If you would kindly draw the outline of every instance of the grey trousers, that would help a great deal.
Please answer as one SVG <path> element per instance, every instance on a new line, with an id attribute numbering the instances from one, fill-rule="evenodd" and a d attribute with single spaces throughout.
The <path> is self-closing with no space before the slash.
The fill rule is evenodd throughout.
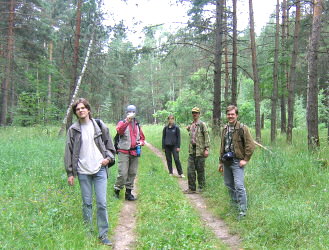
<path id="1" fill-rule="evenodd" d="M 82 174 L 78 174 L 78 178 L 79 180 L 82 197 L 83 205 L 83 214 L 85 222 L 91 227 L 92 223 L 92 207 L 93 185 L 94 187 L 96 196 L 97 212 L 97 221 L 99 236 L 100 237 L 107 235 L 109 226 L 108 220 L 106 195 L 107 191 L 107 175 L 105 167 L 101 167 L 101 168 L 96 174 L 90 175 Z"/>
<path id="2" fill-rule="evenodd" d="M 241 168 L 239 165 L 240 160 L 235 158 L 234 157 L 233 161 L 228 161 L 224 162 L 224 180 L 225 184 L 227 187 L 230 195 L 233 201 L 238 203 L 240 211 L 246 212 L 247 208 L 247 197 L 246 190 L 244 184 L 244 167 Z"/>
<path id="3" fill-rule="evenodd" d="M 134 180 L 137 174 L 138 164 L 138 159 L 139 157 L 126 154 L 119 152 L 118 155 L 118 174 L 116 182 L 114 186 L 115 189 L 120 190 L 124 188 L 124 186 L 128 189 L 133 189 L 134 185 Z"/>

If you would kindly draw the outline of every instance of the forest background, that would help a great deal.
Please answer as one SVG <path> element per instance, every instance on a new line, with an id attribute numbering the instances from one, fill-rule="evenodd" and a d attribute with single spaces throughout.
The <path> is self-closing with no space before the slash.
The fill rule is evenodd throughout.
<path id="1" fill-rule="evenodd" d="M 328 50 L 328 0 L 304 1 L 278 0 L 272 16 L 256 38 L 254 26 L 253 1 L 249 0 L 249 23 L 246 29 L 238 30 L 239 17 L 237 13 L 237 0 L 197 1 L 173 1 L 173 5 L 189 2 L 188 23 L 173 33 L 165 30 L 162 25 L 147 26 L 143 29 L 145 37 L 141 45 L 135 47 L 126 34 L 130 28 L 123 21 L 111 26 L 105 24 L 104 2 L 100 0 L 52 1 L 36 0 L 27 1 L 9 0 L 0 3 L 0 27 L 2 35 L 0 39 L 1 125 L 31 126 L 39 124 L 71 125 L 72 115 L 67 109 L 74 98 L 85 97 L 92 103 L 94 117 L 115 123 L 123 117 L 125 105 L 133 103 L 138 107 L 138 116 L 142 123 L 163 123 L 169 113 L 173 113 L 178 123 L 185 124 L 190 120 L 190 111 L 193 106 L 199 106 L 202 111 L 202 119 L 208 122 L 215 134 L 225 121 L 225 107 L 229 104 L 237 104 L 240 110 L 240 120 L 255 129 L 256 141 L 261 142 L 261 128 L 270 128 L 272 143 L 276 138 L 277 132 L 286 133 L 287 142 L 291 144 L 293 128 L 307 128 L 309 149 L 317 148 L 320 144 L 319 129 L 329 129 Z"/>

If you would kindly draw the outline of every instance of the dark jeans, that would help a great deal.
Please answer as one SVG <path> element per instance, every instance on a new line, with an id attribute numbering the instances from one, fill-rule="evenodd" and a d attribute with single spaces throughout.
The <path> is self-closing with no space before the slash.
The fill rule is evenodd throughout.
<path id="1" fill-rule="evenodd" d="M 167 163 L 168 169 L 170 174 L 174 173 L 173 172 L 172 163 L 172 155 L 174 158 L 175 163 L 177 170 L 177 171 L 179 175 L 183 174 L 182 168 L 181 165 L 179 158 L 179 152 L 176 151 L 176 147 L 174 146 L 165 146 L 165 152 Z"/>
<path id="2" fill-rule="evenodd" d="M 196 179 L 198 179 L 198 185 L 199 189 L 203 189 L 205 186 L 205 158 L 201 156 L 196 157 L 195 155 L 190 154 L 188 160 L 188 183 L 189 189 L 195 191 L 196 189 Z"/>

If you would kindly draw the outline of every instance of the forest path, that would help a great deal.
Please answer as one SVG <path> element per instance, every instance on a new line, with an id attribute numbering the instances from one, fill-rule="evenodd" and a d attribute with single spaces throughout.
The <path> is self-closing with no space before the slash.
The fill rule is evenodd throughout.
<path id="1" fill-rule="evenodd" d="M 122 207 L 120 212 L 119 217 L 118 225 L 116 226 L 114 236 L 112 237 L 113 243 L 113 250 L 123 250 L 134 249 L 136 244 L 136 231 L 135 233 L 136 224 L 137 206 L 136 201 L 129 201 L 125 200 Z M 136 196 L 136 193 L 134 192 L 136 189 L 137 178 L 135 178 L 134 187 L 136 188 L 132 192 L 133 195 Z M 121 190 L 122 193 L 125 190 Z"/>
<path id="2" fill-rule="evenodd" d="M 205 199 L 199 194 L 186 194 L 188 199 L 198 212 L 204 224 L 214 232 L 215 236 L 225 243 L 229 247 L 232 249 L 241 249 L 240 245 L 241 243 L 239 236 L 230 234 L 229 230 L 224 221 L 213 215 L 207 208 Z M 162 161 L 165 167 L 167 166 L 165 157 L 161 151 L 150 143 L 146 143 L 146 146 L 152 150 Z M 182 190 L 186 190 L 188 187 L 187 181 L 182 178 L 178 178 L 179 184 Z"/>

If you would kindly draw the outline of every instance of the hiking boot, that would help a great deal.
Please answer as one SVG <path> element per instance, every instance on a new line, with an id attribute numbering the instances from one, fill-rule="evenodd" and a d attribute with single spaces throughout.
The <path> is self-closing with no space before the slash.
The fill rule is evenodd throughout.
<path id="1" fill-rule="evenodd" d="M 178 176 L 181 178 L 185 178 L 185 176 L 186 175 L 182 174 Z"/>
<path id="2" fill-rule="evenodd" d="M 134 196 L 131 192 L 131 189 L 126 189 L 125 198 L 125 200 L 132 201 L 134 201 L 138 199 L 135 197 Z"/>
<path id="3" fill-rule="evenodd" d="M 118 199 L 119 199 L 120 190 L 116 189 L 114 189 L 114 197 Z"/>
<path id="4" fill-rule="evenodd" d="M 188 194 L 194 194 L 197 192 L 195 190 L 187 189 L 183 191 L 183 193 Z"/>
<path id="5" fill-rule="evenodd" d="M 109 240 L 107 236 L 102 236 L 104 237 L 100 237 L 100 240 L 103 245 L 112 246 L 112 242 Z"/>
<path id="6" fill-rule="evenodd" d="M 237 219 L 240 220 L 242 220 L 244 217 L 245 219 L 246 213 L 245 211 L 241 211 L 239 214 Z"/>

